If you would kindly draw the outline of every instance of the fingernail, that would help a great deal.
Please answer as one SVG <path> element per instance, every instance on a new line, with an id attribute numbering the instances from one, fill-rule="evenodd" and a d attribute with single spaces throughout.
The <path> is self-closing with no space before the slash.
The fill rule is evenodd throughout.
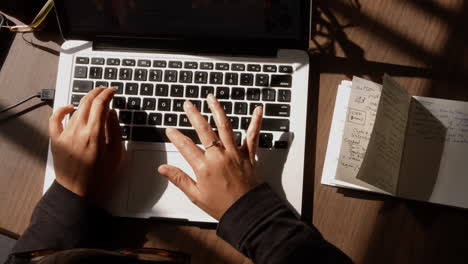
<path id="1" fill-rule="evenodd" d="M 255 109 L 255 114 L 257 115 L 261 115 L 263 111 L 263 107 L 261 106 L 257 106 Z"/>
<path id="2" fill-rule="evenodd" d="M 166 173 L 167 175 L 168 170 L 167 166 L 163 165 L 161 165 L 160 167 L 159 165 L 158 171 L 161 175 L 165 176 Z"/>
<path id="3" fill-rule="evenodd" d="M 118 89 L 118 87 L 114 86 L 108 88 L 113 89 L 117 91 Z"/>
<path id="4" fill-rule="evenodd" d="M 184 104 L 186 108 L 192 108 L 193 107 L 193 103 L 191 101 L 187 100 L 186 100 Z"/>
<path id="5" fill-rule="evenodd" d="M 210 93 L 207 98 L 209 99 L 207 100 L 211 103 L 214 103 L 215 101 L 215 96 L 214 95 Z"/>

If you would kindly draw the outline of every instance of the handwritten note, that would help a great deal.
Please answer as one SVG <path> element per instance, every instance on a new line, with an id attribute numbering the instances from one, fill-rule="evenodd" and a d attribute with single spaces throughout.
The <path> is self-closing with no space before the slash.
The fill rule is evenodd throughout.
<path id="1" fill-rule="evenodd" d="M 411 98 L 407 91 L 399 85 L 387 75 L 385 75 L 381 96 L 374 127 L 366 154 L 366 158 L 357 177 L 357 178 L 391 193 L 396 193 L 398 185 L 398 181 L 402 156 L 404 146 L 406 129 Z"/>
<path id="2" fill-rule="evenodd" d="M 348 107 L 348 111 L 345 126 L 338 165 L 336 173 L 337 180 L 351 181 L 355 179 L 359 172 L 363 161 L 365 157 L 368 144 L 373 130 L 381 93 L 382 86 L 354 76 L 352 84 Z"/>

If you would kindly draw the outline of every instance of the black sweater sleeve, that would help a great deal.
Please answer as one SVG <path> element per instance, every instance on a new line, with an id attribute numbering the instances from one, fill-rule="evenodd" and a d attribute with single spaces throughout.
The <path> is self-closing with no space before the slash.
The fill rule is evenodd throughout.
<path id="1" fill-rule="evenodd" d="M 242 197 L 228 209 L 219 222 L 217 234 L 252 260 L 257 264 L 302 263 L 353 263 L 350 259 L 338 249 L 323 239 L 321 235 L 315 227 L 311 227 L 300 221 L 276 194 L 265 183 L 258 186 Z"/>
<path id="2" fill-rule="evenodd" d="M 68 190 L 56 182 L 54 182 L 45 195 L 41 198 L 34 211 L 28 228 L 16 243 L 12 251 L 13 255 L 18 253 L 48 249 L 59 250 L 77 248 L 92 248 L 102 246 L 101 239 L 106 237 L 107 227 L 113 218 L 106 211 L 97 207 L 85 199 Z"/>

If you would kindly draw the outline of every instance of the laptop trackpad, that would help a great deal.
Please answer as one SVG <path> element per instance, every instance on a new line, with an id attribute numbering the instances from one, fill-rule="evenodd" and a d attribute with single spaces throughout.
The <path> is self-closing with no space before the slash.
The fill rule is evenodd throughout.
<path id="1" fill-rule="evenodd" d="M 130 168 L 128 175 L 129 177 L 129 186 L 127 210 L 131 212 L 149 212 L 156 205 L 166 191 L 169 184 L 167 179 L 159 174 L 157 170 L 160 165 L 165 164 L 170 164 L 179 168 L 191 176 L 192 170 L 179 152 L 175 151 L 138 150 L 132 152 L 132 156 Z"/>

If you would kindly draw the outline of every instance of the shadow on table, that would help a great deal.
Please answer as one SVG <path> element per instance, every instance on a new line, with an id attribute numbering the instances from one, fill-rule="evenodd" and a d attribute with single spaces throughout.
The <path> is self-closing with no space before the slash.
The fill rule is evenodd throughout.
<path id="1" fill-rule="evenodd" d="M 396 77 L 411 77 L 427 79 L 428 85 L 421 95 L 432 97 L 468 101 L 468 95 L 465 78 L 468 74 L 468 35 L 465 30 L 468 26 L 468 1 L 460 1 L 456 11 L 450 9 L 433 0 L 418 1 L 420 0 L 398 1 L 440 20 L 448 25 L 447 29 L 449 33 L 445 46 L 441 52 L 434 52 L 422 46 L 375 18 L 361 11 L 361 6 L 358 1 L 337 0 L 333 1 L 320 0 L 316 1 L 315 32 L 312 42 L 315 46 L 310 52 L 320 57 L 320 73 L 346 74 L 350 79 L 353 75 L 369 78 L 375 82 L 381 83 L 384 72 Z M 359 199 L 383 201 L 377 219 L 370 219 L 369 223 L 374 223 L 371 229 L 366 251 L 359 260 L 359 263 L 458 263 L 468 259 L 468 247 L 466 241 L 468 230 L 466 226 L 468 215 L 467 211 L 380 195 L 350 190 L 338 189 L 339 193 Z M 388 43 L 414 61 L 420 62 L 428 67 L 415 67 L 374 62 L 365 59 L 365 50 L 348 38 L 346 28 L 358 27 L 375 38 Z M 337 58 L 337 46 L 346 54 L 344 58 Z M 340 23 L 343 19 L 350 22 L 346 24 Z"/>

